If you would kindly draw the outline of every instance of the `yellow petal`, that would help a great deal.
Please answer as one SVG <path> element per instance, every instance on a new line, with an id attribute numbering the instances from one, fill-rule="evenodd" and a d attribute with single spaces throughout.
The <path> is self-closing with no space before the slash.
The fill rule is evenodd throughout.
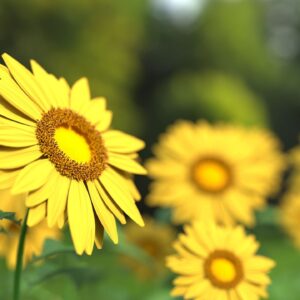
<path id="1" fill-rule="evenodd" d="M 131 173 L 143 175 L 147 174 L 147 173 L 146 169 L 141 166 L 140 164 L 124 155 L 120 155 L 112 153 L 109 153 L 109 161 L 108 163 L 113 166 L 124 171 Z"/>
<path id="2" fill-rule="evenodd" d="M 245 276 L 247 280 L 256 285 L 269 285 L 271 282 L 270 278 L 266 274 L 257 272 L 258 273 L 246 273 L 246 275 Z"/>
<path id="3" fill-rule="evenodd" d="M 41 204 L 32 208 L 30 208 L 27 223 L 27 225 L 30 227 L 37 225 L 39 223 L 45 218 L 46 214 L 46 204 L 45 202 Z"/>
<path id="4" fill-rule="evenodd" d="M 113 215 L 106 206 L 103 202 L 94 183 L 88 181 L 87 183 L 89 191 L 92 201 L 94 209 L 101 223 L 108 234 L 114 243 L 117 244 L 118 242 L 118 236 L 116 224 L 115 219 Z"/>
<path id="5" fill-rule="evenodd" d="M 104 98 L 95 98 L 90 101 L 86 107 L 87 108 L 82 111 L 82 115 L 87 119 L 93 124 L 95 124 L 101 121 L 102 118 L 106 108 L 106 99 Z"/>
<path id="6" fill-rule="evenodd" d="M 141 195 L 136 186 L 133 180 L 134 179 L 128 178 L 126 178 L 127 184 L 129 188 L 129 190 L 132 196 L 136 201 L 140 201 L 141 199 Z"/>
<path id="7" fill-rule="evenodd" d="M 59 217 L 62 215 L 66 208 L 66 206 L 68 195 L 70 183 L 70 179 L 67 177 L 58 175 L 56 179 L 56 181 L 55 185 L 58 187 L 54 193 L 53 190 L 49 197 L 47 203 L 47 217 L 48 225 L 49 227 L 53 227 L 58 221 Z"/>
<path id="8" fill-rule="evenodd" d="M 4 125 L 0 123 L 0 145 L 10 147 L 26 147 L 39 144 L 38 143 L 38 142 L 35 135 L 35 131 L 33 127 L 25 126 L 29 128 L 23 128 L 19 127 L 19 128 L 6 125 Z"/>
<path id="9" fill-rule="evenodd" d="M 95 235 L 95 242 L 96 246 L 98 249 L 102 249 L 103 243 L 104 228 L 103 227 L 100 223 L 99 220 L 96 219 L 95 222 L 95 230 L 96 228 Z"/>
<path id="10" fill-rule="evenodd" d="M 49 175 L 49 178 L 44 185 L 43 185 L 38 189 L 29 193 L 29 194 L 26 198 L 25 202 L 27 207 L 32 207 L 37 205 L 43 202 L 48 199 L 51 194 L 53 190 L 57 188 L 56 184 L 56 180 L 57 176 L 61 176 L 54 168 L 53 169 Z"/>
<path id="11" fill-rule="evenodd" d="M 36 120 L 40 119 L 41 115 L 41 111 L 27 95 L 25 95 L 23 91 L 12 81 L 8 81 L 0 80 L 0 94 L 2 95 L 3 99 L 7 101 L 8 103 L 27 116 L 36 121 Z"/>
<path id="12" fill-rule="evenodd" d="M 96 129 L 101 132 L 105 131 L 110 127 L 112 120 L 112 112 L 110 111 L 106 111 L 101 115 L 101 119 L 96 125 Z"/>
<path id="13" fill-rule="evenodd" d="M 3 59 L 8 67 L 9 70 L 15 80 L 25 93 L 41 108 L 43 108 L 42 104 L 47 102 L 47 101 L 43 92 L 40 88 L 31 72 L 28 70 L 21 64 L 16 60 L 7 54 L 6 53 L 2 55 Z"/>
<path id="14" fill-rule="evenodd" d="M 13 185 L 20 171 L 19 170 L 16 170 L 12 171 L 0 171 L 0 189 L 4 189 L 11 188 Z"/>
<path id="15" fill-rule="evenodd" d="M 185 287 L 179 286 L 181 287 L 176 287 L 172 289 L 171 293 L 170 293 L 172 297 L 174 297 L 183 296 L 185 293 L 187 288 Z"/>
<path id="16" fill-rule="evenodd" d="M 40 87 L 44 93 L 45 97 L 44 101 L 42 103 L 43 109 L 46 111 L 52 108 L 54 108 L 58 107 L 58 105 L 56 101 L 57 99 L 56 95 L 57 85 L 53 87 L 53 80 L 49 74 L 48 74 L 36 61 L 32 60 L 30 61 L 34 76 Z"/>
<path id="17" fill-rule="evenodd" d="M 24 124 L 31 126 L 35 126 L 35 122 L 31 120 L 26 118 L 23 114 L 10 104 L 6 101 L 0 96 L 0 115 L 1 115 L 11 120 Z"/>
<path id="18" fill-rule="evenodd" d="M 254 256 L 245 261 L 245 268 L 250 271 L 253 272 L 259 271 L 263 272 L 267 272 L 275 266 L 275 262 L 272 260 L 266 257 L 257 255 L 258 256 Z"/>
<path id="19" fill-rule="evenodd" d="M 27 131 L 31 133 L 35 134 L 36 126 L 36 124 L 32 125 L 34 126 L 28 125 L 26 125 L 22 123 L 14 121 L 9 119 L 5 117 L 0 117 L 0 124 L 5 126 L 22 130 Z"/>
<path id="20" fill-rule="evenodd" d="M 10 78 L 10 74 L 8 68 L 1 64 L 0 65 L 0 80 L 3 79 L 5 79 Z"/>
<path id="21" fill-rule="evenodd" d="M 134 221 L 140 226 L 144 226 L 144 223 L 139 211 L 137 208 L 135 203 L 129 192 L 125 190 L 122 190 L 118 184 L 116 177 L 113 172 L 110 168 L 106 168 L 103 172 L 100 177 L 100 181 L 102 185 L 102 186 L 109 194 L 123 211 Z"/>
<path id="22" fill-rule="evenodd" d="M 94 230 L 94 239 L 95 237 L 95 220 L 92 208 L 90 201 L 89 196 L 83 182 L 78 182 L 72 179 L 70 187 L 68 201 L 68 217 L 70 228 L 72 238 L 76 252 L 81 255 L 86 249 L 87 245 L 92 237 L 92 233 Z"/>
<path id="23" fill-rule="evenodd" d="M 245 300 L 259 300 L 259 297 L 251 287 L 250 285 L 245 283 L 246 282 L 241 282 L 236 288 L 237 294 L 239 295 L 240 299 Z"/>
<path id="24" fill-rule="evenodd" d="M 38 144 L 30 147 L 18 150 L 4 150 L 0 152 L 0 168 L 3 169 L 12 169 L 21 167 L 28 164 L 42 156 L 42 152 L 41 154 Z"/>
<path id="25" fill-rule="evenodd" d="M 19 194 L 29 192 L 37 189 L 41 187 L 49 179 L 49 175 L 51 171 L 52 171 L 54 167 L 51 162 L 47 159 L 43 159 L 34 162 L 28 165 L 23 169 L 20 172 L 16 180 L 12 189 L 12 194 Z"/>
<path id="26" fill-rule="evenodd" d="M 70 97 L 70 92 L 71 90 L 67 82 L 64 78 L 60 78 L 58 83 L 60 98 L 59 96 L 59 101 L 60 107 L 69 107 Z"/>
<path id="27" fill-rule="evenodd" d="M 188 288 L 186 294 L 185 292 L 185 297 L 189 299 L 193 299 L 194 298 L 199 297 L 205 293 L 207 289 L 211 288 L 211 287 L 208 280 L 204 279 L 205 280 L 200 281 L 195 284 L 192 285 Z"/>
<path id="28" fill-rule="evenodd" d="M 100 196 L 103 201 L 108 208 L 113 214 L 120 222 L 122 224 L 126 224 L 126 219 L 122 211 L 118 206 L 113 200 L 102 187 L 98 181 L 94 181 L 94 183 L 98 191 Z"/>
<path id="29" fill-rule="evenodd" d="M 76 81 L 71 90 L 71 95 L 70 108 L 76 112 L 81 113 L 81 111 L 85 109 L 85 107 L 89 104 L 90 100 L 90 93 L 89 86 L 88 82 L 86 78 L 82 78 L 77 81 Z"/>
<path id="30" fill-rule="evenodd" d="M 67 220 L 65 211 L 58 219 L 58 220 L 57 224 L 59 229 L 62 229 L 64 226 Z"/>
<path id="31" fill-rule="evenodd" d="M 68 108 L 69 106 L 70 88 L 67 83 L 63 78 L 58 79 L 53 75 L 46 72 L 39 64 L 34 61 L 31 61 L 33 72 L 37 80 L 44 92 L 47 98 L 47 104 L 49 108 L 65 107 Z"/>
<path id="32" fill-rule="evenodd" d="M 141 140 L 137 138 L 119 131 L 115 130 L 110 130 L 106 132 L 105 131 L 102 135 L 105 143 L 105 145 L 109 151 L 121 153 L 128 153 L 138 151 L 144 148 L 145 147 L 145 143 Z"/>

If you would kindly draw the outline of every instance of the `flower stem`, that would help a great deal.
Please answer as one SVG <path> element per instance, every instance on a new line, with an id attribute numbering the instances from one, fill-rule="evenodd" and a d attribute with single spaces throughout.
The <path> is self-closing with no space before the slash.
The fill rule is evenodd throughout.
<path id="1" fill-rule="evenodd" d="M 13 299 L 15 300 L 19 300 L 20 294 L 20 289 L 21 277 L 23 265 L 23 256 L 25 240 L 27 229 L 27 221 L 29 209 L 27 209 L 23 222 L 21 226 L 21 230 L 20 234 L 18 247 L 17 258 L 16 266 L 14 276 L 14 282 Z"/>

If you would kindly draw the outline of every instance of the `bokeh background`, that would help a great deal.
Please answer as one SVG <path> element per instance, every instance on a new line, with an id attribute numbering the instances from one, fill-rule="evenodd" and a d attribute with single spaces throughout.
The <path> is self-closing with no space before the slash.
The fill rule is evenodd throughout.
<path id="1" fill-rule="evenodd" d="M 29 59 L 34 58 L 49 71 L 57 75 L 66 77 L 70 84 L 83 75 L 89 78 L 93 96 L 106 96 L 109 108 L 114 111 L 114 127 L 136 135 L 147 141 L 147 147 L 141 155 L 145 159 L 151 155 L 151 146 L 170 123 L 179 118 L 194 120 L 203 118 L 213 122 L 220 121 L 270 128 L 281 139 L 285 152 L 297 144 L 300 125 L 300 0 L 129 0 L 125 1 L 109 0 L 23 0 L 0 0 L 0 42 L 1 52 L 7 52 L 29 67 Z M 120 228 L 121 240 L 119 246 L 113 246 L 109 240 L 102 251 L 96 251 L 92 257 L 79 258 L 72 254 L 68 236 L 61 242 L 48 242 L 42 257 L 28 267 L 24 274 L 24 299 L 46 299 L 169 300 L 172 275 L 167 273 L 161 276 L 143 276 L 124 262 L 124 256 L 134 257 L 147 268 L 152 265 L 151 259 L 142 250 L 126 241 Z M 261 243 L 263 251 L 278 262 L 277 268 L 272 272 L 273 283 L 270 289 L 270 300 L 299 300 L 300 288 L 300 255 L 276 223 L 277 205 L 285 188 L 284 184 L 278 197 L 270 199 L 271 207 L 258 215 L 258 225 L 254 231 Z M 12 276 L 1 259 L 0 268 L 0 299 L 9 299 Z M 169 222 L 169 212 L 165 210 L 152 210 L 141 203 L 140 207 L 143 212 L 151 215 L 161 222 Z M 136 178 L 143 195 L 147 193 L 148 179 Z"/>

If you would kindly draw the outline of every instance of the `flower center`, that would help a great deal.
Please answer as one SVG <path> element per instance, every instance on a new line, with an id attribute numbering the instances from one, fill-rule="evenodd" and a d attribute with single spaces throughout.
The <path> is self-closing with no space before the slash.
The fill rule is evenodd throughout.
<path id="1" fill-rule="evenodd" d="M 210 255 L 205 262 L 204 267 L 206 277 L 210 280 L 213 285 L 219 288 L 226 289 L 234 288 L 240 281 L 243 277 L 243 270 L 242 265 L 239 259 L 235 255 L 228 251 L 218 250 Z"/>
<path id="2" fill-rule="evenodd" d="M 41 150 L 44 154 L 55 166 L 58 172 L 72 179 L 81 180 L 94 180 L 98 178 L 106 167 L 107 159 L 107 151 L 105 147 L 100 133 L 85 118 L 74 112 L 68 109 L 52 109 L 44 114 L 41 120 L 37 122 L 36 134 Z"/>
<path id="3" fill-rule="evenodd" d="M 69 158 L 79 163 L 88 163 L 91 159 L 91 151 L 88 143 L 84 136 L 74 131 L 74 129 L 62 127 L 55 128 L 54 138 L 60 150 L 66 154 Z"/>
<path id="4" fill-rule="evenodd" d="M 229 184 L 231 180 L 231 174 L 229 169 L 227 165 L 220 160 L 215 159 L 211 158 L 207 158 L 199 161 L 194 166 L 192 172 L 192 176 L 194 181 L 200 189 L 204 191 L 214 193 L 223 191 Z"/>

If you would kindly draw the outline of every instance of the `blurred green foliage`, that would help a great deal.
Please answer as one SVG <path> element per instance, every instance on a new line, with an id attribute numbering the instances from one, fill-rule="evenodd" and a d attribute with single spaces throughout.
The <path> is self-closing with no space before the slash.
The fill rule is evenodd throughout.
<path id="1" fill-rule="evenodd" d="M 145 1 L 131 0 L 127 2 L 104 0 L 89 0 L 85 1 L 75 0 L 67 0 L 63 1 L 53 0 L 42 1 L 34 0 L 19 1 L 15 0 L 3 0 L 0 4 L 0 45 L 2 45 L 2 52 L 8 52 L 28 65 L 29 59 L 33 58 L 43 65 L 47 70 L 52 72 L 56 75 L 65 77 L 72 83 L 82 76 L 86 76 L 90 79 L 92 95 L 97 96 L 105 96 L 109 100 L 108 105 L 117 115 L 114 125 L 138 134 L 141 123 L 137 107 L 132 102 L 131 94 L 140 70 L 137 54 L 143 38 L 145 14 Z"/>
<path id="2" fill-rule="evenodd" d="M 179 117 L 184 114 L 188 115 L 194 119 L 204 117 L 212 121 L 220 121 L 218 120 L 233 122 L 238 124 L 251 125 L 266 127 L 268 123 L 268 117 L 263 103 L 260 98 L 253 93 L 239 78 L 218 72 L 210 72 L 201 73 L 188 73 L 175 75 L 166 86 L 164 86 L 162 91 L 159 91 L 157 97 L 161 99 L 160 103 L 162 110 L 167 114 L 172 114 L 177 117 Z M 172 106 L 172 110 L 167 109 Z"/>

